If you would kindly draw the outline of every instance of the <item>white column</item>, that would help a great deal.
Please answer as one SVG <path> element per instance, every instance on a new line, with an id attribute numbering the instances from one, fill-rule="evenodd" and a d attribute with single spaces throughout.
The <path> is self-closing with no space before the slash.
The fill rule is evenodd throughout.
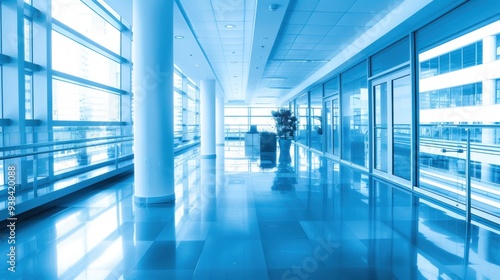
<path id="1" fill-rule="evenodd" d="M 133 0 L 133 70 L 134 118 L 135 184 L 134 188 L 135 201 L 141 203 L 161 203 L 175 200 L 174 185 L 173 117 L 173 0 Z"/>
<path id="2" fill-rule="evenodd" d="M 201 81 L 200 94 L 200 105 L 201 139 L 201 156 L 205 158 L 216 158 L 216 143 L 215 139 L 216 121 L 216 101 L 215 84 L 215 80 L 211 79 L 206 79 Z"/>
<path id="3" fill-rule="evenodd" d="M 216 145 L 219 146 L 224 146 L 225 142 L 225 134 L 224 113 L 224 97 L 222 96 L 217 96 L 216 113 Z"/>

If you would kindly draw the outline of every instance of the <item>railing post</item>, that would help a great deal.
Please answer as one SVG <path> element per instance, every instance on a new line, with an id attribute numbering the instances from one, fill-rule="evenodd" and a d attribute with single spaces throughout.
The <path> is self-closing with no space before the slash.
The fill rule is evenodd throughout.
<path id="1" fill-rule="evenodd" d="M 117 171 L 118 167 L 118 163 L 119 161 L 118 158 L 119 160 L 118 156 L 119 158 L 118 143 L 115 143 L 114 148 L 115 164 L 115 168 Z"/>
<path id="2" fill-rule="evenodd" d="M 471 180 L 470 159 L 471 155 L 470 146 L 470 128 L 466 128 L 467 137 L 466 156 L 466 168 L 465 172 L 466 182 L 466 220 L 468 224 L 471 220 Z"/>
<path id="3" fill-rule="evenodd" d="M 37 155 L 33 155 L 33 186 L 33 191 L 34 197 L 38 197 L 37 190 L 38 192 L 38 181 L 37 183 L 38 177 L 38 172 L 37 163 L 38 157 Z"/>

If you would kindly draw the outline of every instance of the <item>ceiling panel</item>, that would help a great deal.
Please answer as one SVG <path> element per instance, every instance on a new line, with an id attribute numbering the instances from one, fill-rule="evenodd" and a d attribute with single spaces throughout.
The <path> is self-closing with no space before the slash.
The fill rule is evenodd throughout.
<path id="1" fill-rule="evenodd" d="M 301 30 L 301 34 L 306 35 L 327 35 L 332 28 L 334 26 L 330 25 L 322 25 L 308 24 Z"/>
<path id="2" fill-rule="evenodd" d="M 344 15 L 337 24 L 338 26 L 359 27 L 363 27 L 375 25 L 373 24 L 377 22 L 383 17 L 383 15 L 374 13 L 353 13 L 349 12 Z"/>
<path id="3" fill-rule="evenodd" d="M 363 0 L 358 0 L 350 7 L 349 12 L 364 13 L 383 13 L 387 14 L 390 10 L 393 10 L 398 5 L 404 1 L 402 0 L 383 1 Z"/>
<path id="4" fill-rule="evenodd" d="M 306 24 L 308 20 L 312 13 L 313 12 L 308 12 L 294 11 L 288 18 L 287 24 Z"/>
<path id="5" fill-rule="evenodd" d="M 300 34 L 305 25 L 301 24 L 291 24 L 287 25 L 282 29 L 280 33 L 285 34 Z"/>
<path id="6" fill-rule="evenodd" d="M 195 37 L 203 50 L 207 60 L 211 63 L 215 77 L 221 86 L 228 101 L 243 100 L 250 103 L 260 96 L 259 103 L 277 99 L 268 96 L 274 96 L 279 98 L 301 84 L 329 61 L 336 58 L 346 47 L 350 45 L 403 0 L 195 0 L 176 0 L 176 3 L 181 3 L 185 11 Z M 226 28 L 226 24 L 233 24 L 237 27 L 230 29 Z M 276 4 L 278 9 L 270 9 L 269 4 Z M 290 89 L 278 89 L 286 87 Z"/>
<path id="7" fill-rule="evenodd" d="M 298 35 L 295 41 L 295 43 L 319 43 L 324 37 L 325 36 L 317 35 L 304 35 L 300 34 L 302 35 Z"/>
<path id="8" fill-rule="evenodd" d="M 317 4 L 318 4 L 319 0 L 308 0 L 306 1 L 297 1 L 295 6 L 293 9 L 296 11 L 314 11 Z"/>
<path id="9" fill-rule="evenodd" d="M 307 22 L 308 25 L 334 25 L 341 19 L 344 14 L 345 13 L 324 12 L 313 12 Z"/>
<path id="10" fill-rule="evenodd" d="M 352 5 L 357 1 L 355 0 L 339 0 L 335 1 L 329 0 L 320 0 L 317 5 L 315 9 L 316 11 L 321 12 L 347 12 Z M 386 2 L 384 1 L 378 1 L 381 2 Z M 377 0 L 373 0 L 371 1 L 375 1 Z"/>

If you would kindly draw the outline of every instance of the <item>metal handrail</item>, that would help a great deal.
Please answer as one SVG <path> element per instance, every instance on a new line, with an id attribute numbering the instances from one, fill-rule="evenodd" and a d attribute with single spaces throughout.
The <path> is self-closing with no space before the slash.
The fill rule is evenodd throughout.
<path id="1" fill-rule="evenodd" d="M 104 142 L 93 144 L 85 145 L 81 145 L 69 148 L 65 148 L 51 149 L 42 151 L 38 151 L 26 153 L 17 154 L 2 156 L 0 156 L 0 160 L 4 160 L 22 157 L 29 156 L 37 155 L 56 152 L 64 151 L 68 150 L 84 148 L 91 147 L 106 145 L 119 143 L 128 142 L 133 140 L 133 136 L 129 139 L 112 141 Z M 94 141 L 90 141 L 88 142 L 92 142 Z M 59 145 L 61 144 L 57 144 L 55 145 Z"/>
<path id="2" fill-rule="evenodd" d="M 419 127 L 441 127 L 462 128 L 499 128 L 500 130 L 500 124 L 418 124 Z"/>
<path id="3" fill-rule="evenodd" d="M 5 152 L 13 150 L 19 150 L 32 149 L 52 146 L 59 145 L 64 145 L 80 143 L 98 141 L 111 139 L 128 138 L 132 138 L 133 140 L 133 135 L 121 135 L 119 136 L 114 136 L 100 137 L 88 139 L 83 139 L 65 140 L 54 142 L 49 142 L 37 143 L 17 145 L 15 146 L 0 147 L 0 152 Z"/>

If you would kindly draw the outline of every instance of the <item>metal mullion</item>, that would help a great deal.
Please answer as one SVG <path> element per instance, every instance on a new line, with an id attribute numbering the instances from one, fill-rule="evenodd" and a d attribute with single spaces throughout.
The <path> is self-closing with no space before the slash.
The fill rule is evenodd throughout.
<path id="1" fill-rule="evenodd" d="M 68 82 L 79 85 L 91 88 L 108 92 L 121 95 L 123 95 L 129 93 L 125 91 L 117 88 L 106 85 L 96 82 L 79 77 L 59 71 L 54 70 L 52 72 L 53 74 L 52 78 L 62 81 Z"/>
<path id="2" fill-rule="evenodd" d="M 81 1 L 107 22 L 112 25 L 121 32 L 130 30 L 129 29 L 129 28 L 122 23 L 121 20 L 117 18 L 110 12 L 101 4 L 95 0 L 81 0 Z"/>
<path id="3" fill-rule="evenodd" d="M 53 30 L 94 51 L 116 62 L 120 63 L 124 63 L 128 62 L 128 60 L 103 46 L 96 42 L 90 39 L 59 21 L 55 19 L 52 19 L 53 24 L 52 25 Z"/>

